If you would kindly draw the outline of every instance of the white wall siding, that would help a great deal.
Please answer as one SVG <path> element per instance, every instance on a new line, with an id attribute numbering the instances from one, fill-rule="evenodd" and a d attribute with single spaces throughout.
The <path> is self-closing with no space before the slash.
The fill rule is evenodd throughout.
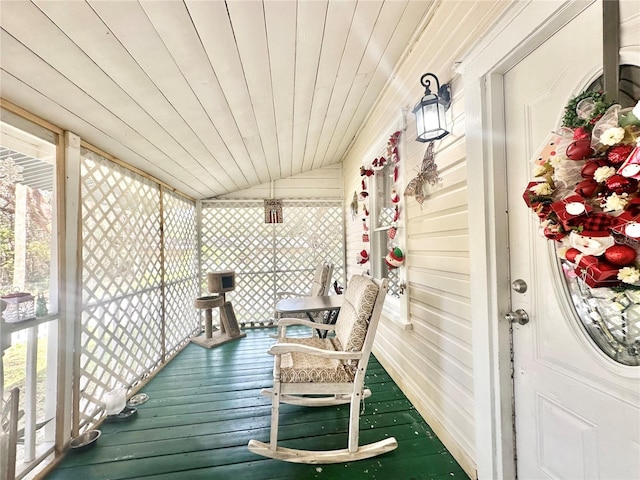
<path id="1" fill-rule="evenodd" d="M 456 58 L 472 45 L 510 2 L 435 2 L 431 13 L 434 19 L 416 42 L 404 63 L 395 71 L 375 109 L 371 112 L 344 161 L 345 195 L 345 210 L 348 216 L 353 190 L 360 191 L 359 166 L 371 160 L 392 132 L 402 111 L 406 113 L 406 128 L 401 139 L 401 166 L 404 171 L 404 184 L 416 175 L 427 146 L 415 141 L 415 117 L 410 113 L 425 91 L 418 82 L 423 73 L 434 72 L 442 83 L 452 83 L 453 102 L 448 114 L 452 134 L 435 144 L 435 158 L 441 180 L 436 186 L 427 186 L 425 203 L 420 207 L 413 197 L 404 197 L 401 202 L 405 223 L 400 238 L 404 238 L 407 315 L 412 328 L 408 329 L 391 317 L 400 315 L 399 310 L 382 318 L 373 352 L 472 479 L 476 476 L 472 347 L 470 303 L 468 205 L 464 102 L 461 80 L 452 74 Z M 346 219 L 348 277 L 367 269 L 355 264 L 356 253 L 361 249 L 361 219 Z"/>
<path id="2" fill-rule="evenodd" d="M 216 198 L 223 199 L 263 199 L 268 198 L 291 199 L 304 199 L 308 198 L 319 199 L 334 199 L 343 198 L 342 191 L 342 168 L 340 164 L 317 169 L 296 175 L 224 195 Z"/>

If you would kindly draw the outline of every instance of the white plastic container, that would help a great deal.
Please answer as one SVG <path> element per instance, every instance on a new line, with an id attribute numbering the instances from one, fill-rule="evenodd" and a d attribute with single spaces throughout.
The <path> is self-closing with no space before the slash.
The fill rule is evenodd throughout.
<path id="1" fill-rule="evenodd" d="M 122 388 L 117 388 L 105 394 L 105 409 L 107 415 L 116 415 L 122 412 L 126 406 L 126 389 Z"/>

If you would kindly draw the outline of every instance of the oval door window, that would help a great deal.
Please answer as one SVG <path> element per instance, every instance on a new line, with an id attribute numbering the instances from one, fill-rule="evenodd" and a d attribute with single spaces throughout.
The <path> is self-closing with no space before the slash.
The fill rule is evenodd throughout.
<path id="1" fill-rule="evenodd" d="M 575 162 L 580 169 L 576 191 L 579 195 L 570 203 L 563 194 L 565 204 L 558 213 L 567 216 L 563 219 L 572 231 L 555 244 L 568 293 L 581 327 L 604 353 L 619 363 L 632 366 L 640 365 L 640 279 L 632 277 L 640 272 L 640 186 L 640 147 L 626 138 L 627 147 L 615 150 L 627 160 L 607 158 L 613 147 L 601 147 L 598 152 L 603 159 L 600 163 L 592 163 L 589 158 Z M 623 113 L 640 110 L 640 106 L 632 110 L 640 98 L 640 67 L 625 65 L 620 67 L 619 101 Z M 571 224 L 570 218 L 576 218 L 582 216 L 612 222 L 602 229 L 595 222 Z M 589 86 L 588 91 L 603 91 L 602 77 Z M 600 129 L 601 142 L 607 128 L 619 126 L 612 124 Z M 631 131 L 640 143 L 640 126 Z M 629 160 L 633 148 L 637 163 Z M 621 175 L 625 161 L 629 163 L 627 170 Z M 619 279 L 629 274 L 624 283 Z M 622 135 L 621 130 L 610 132 Z M 638 172 L 631 172 L 636 164 Z M 615 137 L 605 142 L 615 142 Z M 592 205 L 594 210 L 586 211 Z"/>

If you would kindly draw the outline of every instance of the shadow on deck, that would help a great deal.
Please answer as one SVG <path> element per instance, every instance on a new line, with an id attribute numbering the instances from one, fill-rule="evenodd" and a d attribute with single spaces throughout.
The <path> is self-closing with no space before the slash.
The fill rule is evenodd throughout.
<path id="1" fill-rule="evenodd" d="M 464 472 L 377 361 L 371 358 L 366 383 L 373 395 L 366 401 L 361 419 L 360 444 L 369 443 L 390 436 L 396 437 L 399 445 L 395 451 L 371 459 L 350 463 L 327 465 L 302 465 L 266 459 L 249 452 L 246 445 L 251 438 L 265 441 L 269 439 L 270 401 L 260 395 L 260 389 L 272 385 L 272 357 L 265 353 L 274 340 L 267 335 L 275 329 L 247 330 L 248 336 L 210 350 L 191 343 L 167 366 L 141 390 L 149 395 L 149 401 L 139 406 L 134 420 L 124 423 L 105 423 L 100 427 L 102 435 L 94 449 L 81 453 L 69 453 L 57 468 L 47 476 L 47 480 L 138 479 L 299 479 L 469 479 Z M 344 448 L 347 440 L 348 406 L 313 408 L 282 405 L 279 436 L 281 446 L 312 449 Z"/>

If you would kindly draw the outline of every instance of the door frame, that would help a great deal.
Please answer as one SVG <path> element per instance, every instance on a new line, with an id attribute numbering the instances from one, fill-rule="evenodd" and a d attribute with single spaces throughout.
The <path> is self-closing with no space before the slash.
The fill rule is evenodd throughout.
<path id="1" fill-rule="evenodd" d="M 476 180 L 467 183 L 468 197 L 470 252 L 470 283 L 486 288 L 471 288 L 471 297 L 475 415 L 475 436 L 477 479 L 514 479 L 516 474 L 512 387 L 509 324 L 501 320 L 510 307 L 509 266 L 503 260 L 508 243 L 505 140 L 503 78 L 505 73 L 585 9 L 598 0 L 562 0 L 543 2 L 532 1 L 526 2 L 514 2 L 495 23 L 483 40 L 464 56 L 456 70 L 462 77 L 464 88 L 466 133 L 467 178 Z"/>

